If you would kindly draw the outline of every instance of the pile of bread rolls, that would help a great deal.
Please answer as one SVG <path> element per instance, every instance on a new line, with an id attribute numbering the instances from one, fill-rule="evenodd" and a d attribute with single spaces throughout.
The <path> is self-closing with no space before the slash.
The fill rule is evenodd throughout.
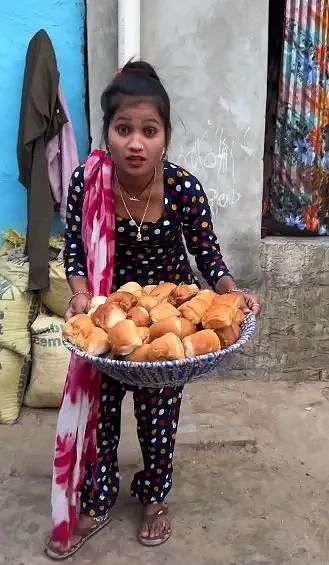
<path id="1" fill-rule="evenodd" d="M 83 351 L 95 356 L 105 355 L 134 362 L 149 362 L 177 360 L 215 352 L 236 342 L 240 336 L 240 326 L 244 319 L 243 311 L 244 301 L 239 293 L 220 295 L 210 290 L 201 290 L 195 285 L 166 283 L 141 287 L 138 283 L 129 282 L 108 297 L 99 296 L 92 298 L 88 314 L 80 314 L 73 317 L 66 323 L 63 332 L 64 338 Z"/>

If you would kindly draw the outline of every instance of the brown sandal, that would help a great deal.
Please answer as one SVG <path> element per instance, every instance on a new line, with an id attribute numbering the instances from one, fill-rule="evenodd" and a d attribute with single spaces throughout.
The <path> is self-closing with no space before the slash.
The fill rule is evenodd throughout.
<path id="1" fill-rule="evenodd" d="M 166 542 L 171 537 L 172 531 L 170 524 L 166 531 L 161 535 L 155 538 L 146 537 L 142 537 L 140 533 L 138 535 L 138 540 L 142 545 L 147 546 L 157 546 L 162 544 Z M 167 505 L 163 504 L 157 511 L 150 515 L 145 515 L 144 513 L 143 520 L 143 525 L 146 523 L 149 529 L 150 529 L 159 517 L 168 515 L 168 509 Z"/>
<path id="2" fill-rule="evenodd" d="M 65 560 L 73 555 L 93 536 L 105 527 L 111 520 L 108 513 L 104 516 L 94 518 L 94 523 L 92 527 L 88 529 L 85 533 L 78 534 L 76 537 L 80 537 L 79 541 L 73 545 L 65 551 L 61 551 L 60 549 L 56 547 L 55 543 L 49 540 L 45 548 L 44 552 L 48 558 L 54 561 L 61 561 Z"/>

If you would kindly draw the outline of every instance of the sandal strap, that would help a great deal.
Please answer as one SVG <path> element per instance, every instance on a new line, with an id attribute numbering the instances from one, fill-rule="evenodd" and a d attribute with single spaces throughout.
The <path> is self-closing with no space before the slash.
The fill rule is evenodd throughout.
<path id="1" fill-rule="evenodd" d="M 153 525 L 155 521 L 159 518 L 163 516 L 167 516 L 168 514 L 168 507 L 164 505 L 158 509 L 158 510 L 153 513 L 148 515 L 144 513 L 143 519 L 147 524 L 149 526 Z M 168 530 L 170 530 L 170 524 Z"/>

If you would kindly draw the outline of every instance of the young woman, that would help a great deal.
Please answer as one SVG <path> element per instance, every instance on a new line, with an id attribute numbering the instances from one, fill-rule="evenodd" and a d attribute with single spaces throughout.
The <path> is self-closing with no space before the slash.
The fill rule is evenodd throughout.
<path id="1" fill-rule="evenodd" d="M 108 154 L 96 152 L 73 173 L 68 196 L 65 258 L 67 275 L 73 293 L 67 313 L 67 318 L 87 311 L 91 293 L 102 288 L 96 283 L 99 277 L 111 278 L 112 272 L 106 270 L 111 262 L 109 247 L 113 247 L 113 281 L 109 292 L 130 281 L 135 281 L 143 285 L 165 282 L 198 283 L 190 265 L 185 247 L 195 257 L 198 268 L 208 283 L 219 293 L 240 292 L 223 260 L 217 238 L 213 231 L 211 215 L 206 195 L 198 179 L 179 165 L 168 161 L 166 156 L 171 134 L 170 105 L 168 96 L 154 69 L 146 62 L 130 62 L 117 75 L 102 95 L 103 129 Z M 138 497 L 143 507 L 142 525 L 137 536 L 143 545 L 159 545 L 170 538 L 171 527 L 166 500 L 172 485 L 174 447 L 183 388 L 144 389 L 135 387 L 133 391 L 138 434 L 145 467 L 135 475 L 131 487 L 132 495 Z M 65 559 L 77 551 L 85 541 L 108 523 L 109 513 L 117 498 L 120 481 L 116 451 L 119 443 L 121 402 L 128 388 L 102 374 L 97 399 L 97 466 L 88 465 L 88 457 L 84 459 L 83 481 L 79 493 L 79 518 L 68 544 L 59 543 L 60 535 L 52 536 L 45 552 L 54 559 Z M 256 297 L 243 293 L 248 309 L 258 315 L 260 308 Z M 59 506 L 61 474 L 55 472 L 53 507 Z M 114 208 L 113 225 L 109 219 L 111 203 Z M 95 230 L 95 218 L 100 219 L 100 226 Z M 63 458 L 58 450 L 55 464 Z M 102 266 L 97 276 L 95 263 Z M 105 239 L 112 230 L 113 239 Z"/>

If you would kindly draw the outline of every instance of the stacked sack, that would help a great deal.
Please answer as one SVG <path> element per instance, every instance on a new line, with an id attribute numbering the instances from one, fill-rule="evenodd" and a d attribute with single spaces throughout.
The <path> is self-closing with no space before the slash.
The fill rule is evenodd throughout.
<path id="1" fill-rule="evenodd" d="M 39 293 L 27 292 L 28 284 L 29 263 L 24 255 L 25 237 L 14 230 L 8 230 L 4 236 L 5 241 L 0 253 L 0 424 L 14 423 L 18 419 L 25 391 L 27 387 L 24 403 L 31 407 L 59 407 L 66 377 L 70 355 L 62 342 L 62 332 L 65 312 L 71 292 L 66 280 L 64 265 L 61 255 L 64 243 L 63 238 L 56 236 L 51 237 L 49 243 L 51 261 L 49 267 L 50 287 L 41 294 L 42 306 Z"/>
<path id="2" fill-rule="evenodd" d="M 71 295 L 71 291 L 66 279 L 63 259 L 59 256 L 55 259 L 51 260 L 49 266 L 49 288 L 41 293 L 42 309 L 31 327 L 32 359 L 31 380 L 24 401 L 25 405 L 36 408 L 56 408 L 60 405 L 71 353 L 64 346 L 62 340 L 62 331 L 64 324 L 64 316 Z M 58 239 L 60 247 L 62 242 Z"/>
<path id="3" fill-rule="evenodd" d="M 37 315 L 39 307 L 38 294 L 27 291 L 28 285 L 28 275 L 29 265 L 22 256 L 13 254 L 11 246 L 7 245 L 2 251 L 0 259 L 0 423 L 7 424 L 13 423 L 18 419 L 28 378 L 29 374 L 31 346 L 30 327 Z"/>

